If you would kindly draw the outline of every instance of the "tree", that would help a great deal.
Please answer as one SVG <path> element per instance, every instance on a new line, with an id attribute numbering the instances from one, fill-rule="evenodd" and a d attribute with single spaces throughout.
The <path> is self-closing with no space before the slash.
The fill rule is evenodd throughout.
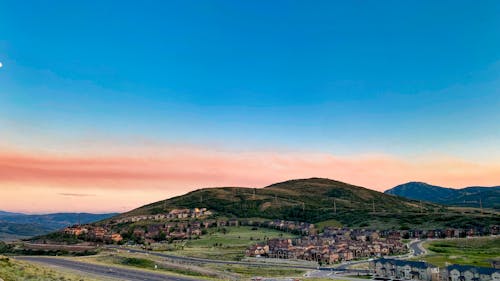
<path id="1" fill-rule="evenodd" d="M 6 253 L 10 251 L 10 246 L 4 242 L 0 241 L 0 254 L 2 253 Z"/>

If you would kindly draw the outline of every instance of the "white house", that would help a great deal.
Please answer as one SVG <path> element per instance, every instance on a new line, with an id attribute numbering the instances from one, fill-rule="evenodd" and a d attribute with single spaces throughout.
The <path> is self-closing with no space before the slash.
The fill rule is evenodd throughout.
<path id="1" fill-rule="evenodd" d="M 500 269 L 481 267 L 470 266 L 456 265 L 452 265 L 447 267 L 442 270 L 442 280 L 445 281 L 500 281 Z"/>

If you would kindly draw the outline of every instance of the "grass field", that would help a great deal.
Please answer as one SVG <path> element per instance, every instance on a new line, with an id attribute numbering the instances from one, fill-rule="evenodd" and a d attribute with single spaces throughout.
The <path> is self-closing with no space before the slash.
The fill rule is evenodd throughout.
<path id="1" fill-rule="evenodd" d="M 20 261 L 10 258 L 0 256 L 0 278 L 6 281 L 52 281 L 56 280 L 63 281 L 96 281 L 99 279 L 93 279 L 80 275 L 64 271 L 57 271 L 40 266 Z M 103 278 L 98 280 L 103 281 Z"/>
<path id="2" fill-rule="evenodd" d="M 237 227 L 226 227 L 225 230 L 221 229 L 211 229 L 207 235 L 203 235 L 200 239 L 186 241 L 176 248 L 173 253 L 185 256 L 204 258 L 227 260 L 238 260 L 244 257 L 245 250 L 250 245 L 263 241 L 268 238 L 276 238 L 280 237 L 285 238 L 292 238 L 297 236 L 291 234 L 271 229 L 263 228 L 255 228 L 244 226 Z"/>
<path id="3" fill-rule="evenodd" d="M 156 270 L 162 271 L 173 274 L 187 276 L 194 276 L 202 278 L 200 279 L 214 280 L 207 277 L 217 277 L 212 272 L 200 270 L 195 270 L 196 266 L 178 265 L 160 261 L 160 259 L 155 259 L 154 257 L 148 258 L 141 257 L 140 255 L 134 255 L 126 254 L 124 255 L 103 255 L 93 258 L 94 261 L 98 263 L 103 264 L 117 265 L 149 270 Z M 87 262 L 91 261 L 88 258 L 86 261 Z"/>
<path id="4" fill-rule="evenodd" d="M 316 223 L 315 225 L 317 229 L 322 230 L 326 227 L 342 227 L 342 225 L 339 221 L 331 219 L 332 220 L 328 220 Z"/>
<path id="5" fill-rule="evenodd" d="M 300 270 L 296 269 L 275 267 L 274 268 L 270 267 L 252 267 L 240 265 L 210 265 L 209 267 L 216 270 L 236 274 L 242 278 L 248 278 L 257 276 L 266 277 L 281 277 L 302 276 L 305 272 L 304 270 Z"/>
<path id="6" fill-rule="evenodd" d="M 445 263 L 449 263 L 465 265 L 473 265 L 478 266 L 491 267 L 491 259 L 499 259 L 500 247 L 500 237 L 487 237 L 483 238 L 459 239 L 431 241 L 424 243 L 424 247 L 429 250 L 429 254 L 423 257 L 417 258 L 438 266 L 445 266 Z"/>

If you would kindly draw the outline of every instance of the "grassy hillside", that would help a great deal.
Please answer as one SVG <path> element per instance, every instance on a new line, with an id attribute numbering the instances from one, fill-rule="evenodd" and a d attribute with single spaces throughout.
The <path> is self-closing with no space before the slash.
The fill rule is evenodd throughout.
<path id="1" fill-rule="evenodd" d="M 293 180 L 275 184 L 262 188 L 225 187 L 200 189 L 180 196 L 150 204 L 121 215 L 120 217 L 143 214 L 152 214 L 161 213 L 176 208 L 186 208 L 205 207 L 215 212 L 222 217 L 248 218 L 253 217 L 306 221 L 315 223 L 330 220 L 339 221 L 343 226 L 389 228 L 410 228 L 414 227 L 429 228 L 451 226 L 462 227 L 466 225 L 479 225 L 500 224 L 499 214 L 486 213 L 482 214 L 477 210 L 473 209 L 461 210 L 453 210 L 440 205 L 411 200 L 389 195 L 383 193 L 333 180 L 318 178 Z"/>
<path id="2" fill-rule="evenodd" d="M 41 266 L 35 265 L 29 263 L 16 260 L 8 257 L 0 256 L 0 278 L 6 281 L 51 281 L 55 280 L 66 281 L 98 281 L 94 279 L 66 271 L 58 271 Z"/>
<path id="3" fill-rule="evenodd" d="M 426 184 L 421 182 L 409 182 L 395 187 L 384 192 L 387 194 L 395 195 L 416 200 L 422 200 L 439 204 L 468 207 L 475 207 L 492 208 L 500 211 L 500 186 L 492 187 L 470 187 L 459 189 L 448 188 Z"/>
<path id="4" fill-rule="evenodd" d="M 208 233 L 197 239 L 175 242 L 174 244 L 166 245 L 166 248 L 159 250 L 167 250 L 174 254 L 184 256 L 222 260 L 239 260 L 244 257 L 245 250 L 251 245 L 256 243 L 265 241 L 265 239 L 280 238 L 293 238 L 298 236 L 288 233 L 282 232 L 277 230 L 264 228 L 256 228 L 243 226 L 237 227 L 227 227 L 223 229 L 210 229 Z"/>
<path id="5" fill-rule="evenodd" d="M 430 251 L 428 255 L 418 258 L 439 266 L 445 266 L 446 263 L 451 264 L 473 265 L 477 266 L 490 267 L 492 260 L 500 260 L 498 254 L 500 251 L 500 237 L 483 237 L 485 238 L 463 239 L 429 241 L 423 246 Z"/>
<path id="6" fill-rule="evenodd" d="M 0 221 L 0 241 L 2 240 L 7 241 L 21 239 L 31 237 L 36 235 L 40 235 L 48 233 L 55 230 L 55 229 L 42 226 L 43 225 L 24 223 L 20 223 L 4 222 Z"/>

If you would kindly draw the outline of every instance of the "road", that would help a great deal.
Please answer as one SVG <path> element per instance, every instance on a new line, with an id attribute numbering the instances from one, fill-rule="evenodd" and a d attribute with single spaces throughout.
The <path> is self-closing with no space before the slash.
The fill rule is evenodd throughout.
<path id="1" fill-rule="evenodd" d="M 132 253 L 148 255 L 174 260 L 193 263 L 218 264 L 235 264 L 247 266 L 258 267 L 268 267 L 291 268 L 295 269 L 316 270 L 341 271 L 346 271 L 347 269 L 344 267 L 323 267 L 300 265 L 291 265 L 283 264 L 263 263 L 252 262 L 238 261 L 230 261 L 216 260 L 179 256 L 162 253 L 137 249 L 126 248 L 122 248 L 115 246 L 108 246 L 108 248 L 117 250 L 128 251 Z M 366 272 L 363 270 L 348 270 L 353 272 Z M 356 263 L 354 262 L 348 265 Z"/>
<path id="2" fill-rule="evenodd" d="M 107 248 L 118 250 L 128 251 L 132 253 L 137 253 L 165 258 L 167 259 L 180 261 L 193 263 L 216 264 L 234 264 L 247 266 L 254 267 L 268 267 L 275 268 L 277 267 L 284 268 L 310 270 L 343 271 L 348 271 L 353 272 L 366 273 L 366 270 L 348 269 L 347 270 L 347 266 L 354 264 L 359 262 L 351 262 L 345 266 L 341 266 L 333 268 L 331 267 L 324 267 L 301 265 L 290 265 L 284 264 L 264 263 L 251 262 L 239 261 L 232 261 L 216 260 L 199 258 L 180 256 L 145 250 L 139 249 L 126 248 L 122 248 L 115 246 L 108 246 Z M 365 261 L 358 261 L 361 262 L 367 262 Z"/>
<path id="3" fill-rule="evenodd" d="M 186 257 L 139 249 L 125 248 L 114 246 L 108 246 L 107 248 L 118 250 L 124 250 L 133 253 L 137 253 L 156 256 L 172 260 L 194 263 L 215 264 L 235 264 L 256 267 L 277 267 L 297 269 L 312 270 L 339 271 L 349 271 L 353 272 L 366 273 L 366 270 L 349 269 L 349 267 L 355 264 L 366 263 L 366 260 L 346 262 L 333 267 L 319 267 L 303 265 L 290 265 L 280 264 L 280 265 L 268 263 L 262 263 L 238 261 L 229 261 L 205 259 L 202 258 Z M 391 257 L 394 258 L 404 259 L 425 254 L 426 252 L 422 245 L 425 240 L 416 240 L 409 243 L 410 253 L 406 255 L 395 257 Z"/>
<path id="4" fill-rule="evenodd" d="M 424 248 L 422 244 L 426 241 L 424 240 L 415 240 L 417 241 L 413 241 L 410 243 L 409 244 L 410 249 L 413 251 L 413 256 L 419 256 L 425 254 L 426 254 L 426 250 Z"/>
<path id="5" fill-rule="evenodd" d="M 427 253 L 425 249 L 422 244 L 426 241 L 424 240 L 414 240 L 408 244 L 409 250 L 410 248 L 410 253 L 404 255 L 398 256 L 392 256 L 389 258 L 398 259 L 406 259 L 426 254 Z M 370 262 L 365 260 L 360 260 L 362 261 L 354 261 L 343 263 L 335 267 L 335 270 L 348 270 L 349 267 L 356 264 L 360 264 Z"/>
<path id="6" fill-rule="evenodd" d="M 15 259 L 31 262 L 55 266 L 78 271 L 85 273 L 93 274 L 102 277 L 109 278 L 113 278 L 121 280 L 134 281 L 198 281 L 202 280 L 188 277 L 170 276 L 164 274 L 151 272 L 143 270 L 133 269 L 93 264 L 54 257 L 40 256 L 20 256 Z"/>
<path id="7" fill-rule="evenodd" d="M 16 258 L 26 261 L 51 265 L 93 274 L 104 277 L 132 281 L 196 281 L 201 280 L 188 277 L 169 276 L 163 274 L 140 270 L 109 266 L 99 265 L 59 258 L 42 256 L 24 256 Z M 313 270 L 336 272 L 341 272 L 348 271 L 353 272 L 366 273 L 366 270 L 362 270 L 348 269 L 349 266 L 360 263 L 365 263 L 368 261 L 354 261 L 341 264 L 335 267 L 321 267 L 294 265 L 262 263 L 238 261 L 228 261 L 179 256 L 157 252 L 143 250 L 139 249 L 123 248 L 115 246 L 108 246 L 109 249 L 128 251 L 132 253 L 137 253 L 146 255 L 150 255 L 183 262 L 211 264 L 235 264 L 254 267 L 276 267 L 296 269 Z M 421 246 L 424 241 L 417 240 L 410 243 L 411 254 L 408 256 L 418 256 L 426 253 L 425 249 Z"/>
<path id="8" fill-rule="evenodd" d="M 232 261 L 216 260 L 199 258 L 179 256 L 157 252 L 138 249 L 126 248 L 122 248 L 114 246 L 108 246 L 107 248 L 118 250 L 128 251 L 132 253 L 137 253 L 150 255 L 165 258 L 172 260 L 194 263 L 217 264 L 235 264 L 247 266 L 258 267 L 278 267 L 285 268 L 302 269 L 309 270 L 318 268 L 314 266 L 288 265 L 282 264 L 260 263 L 250 262 L 236 261 Z M 330 270 L 330 268 L 327 269 Z"/>

